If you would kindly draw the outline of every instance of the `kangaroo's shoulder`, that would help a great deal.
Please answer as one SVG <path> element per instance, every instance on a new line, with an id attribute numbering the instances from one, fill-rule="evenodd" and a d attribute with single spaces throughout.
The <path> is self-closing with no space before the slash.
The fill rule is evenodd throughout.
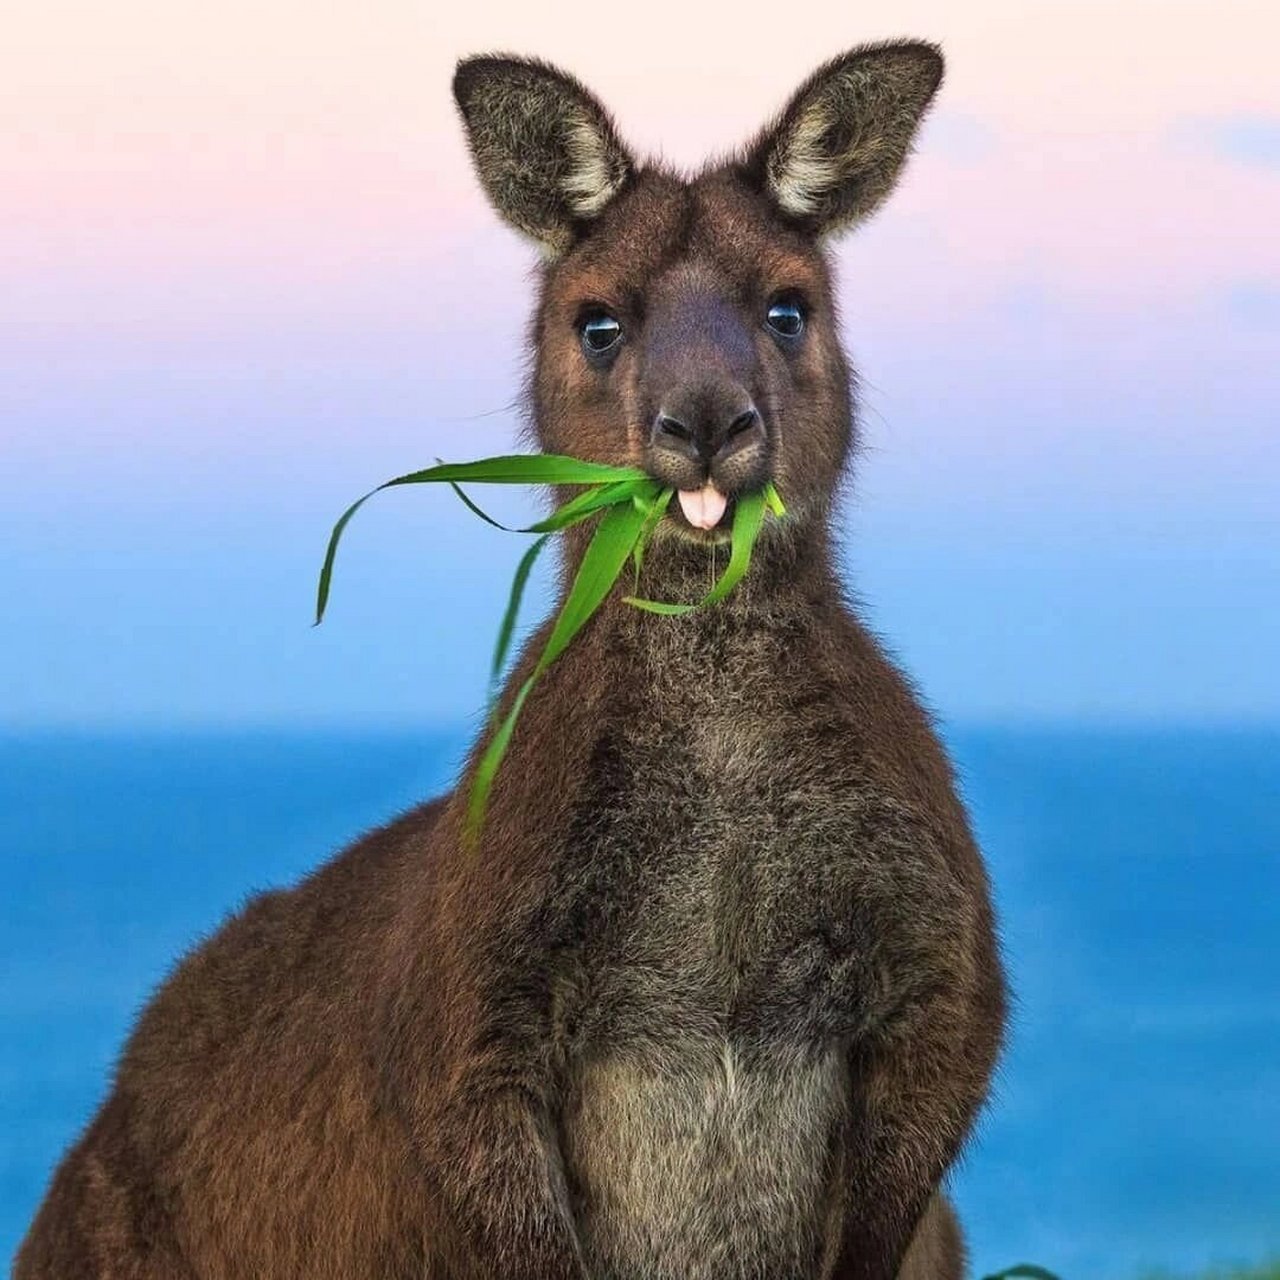
<path id="1" fill-rule="evenodd" d="M 121 1059 L 119 1078 L 146 1078 L 165 1091 L 185 1076 L 209 1074 L 220 1060 L 246 1051 L 246 1045 L 327 1036 L 338 1023 L 353 1023 L 362 1016 L 358 994 L 361 976 L 373 972 L 386 928 L 407 877 L 427 868 L 433 855 L 431 833 L 444 803 L 443 798 L 418 806 L 352 842 L 294 886 L 256 893 L 177 963 L 140 1016 Z"/>

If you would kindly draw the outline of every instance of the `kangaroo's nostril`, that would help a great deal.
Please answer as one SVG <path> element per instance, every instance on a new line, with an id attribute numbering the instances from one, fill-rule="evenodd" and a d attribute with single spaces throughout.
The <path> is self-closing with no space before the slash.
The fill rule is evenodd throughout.
<path id="1" fill-rule="evenodd" d="M 659 414 L 656 423 L 656 434 L 660 436 L 664 435 L 684 443 L 692 442 L 693 434 L 689 427 L 678 419 L 665 414 Z"/>
<path id="2" fill-rule="evenodd" d="M 736 417 L 730 424 L 725 438 L 730 440 L 753 428 L 759 420 L 759 414 L 755 408 L 751 407 Z"/>

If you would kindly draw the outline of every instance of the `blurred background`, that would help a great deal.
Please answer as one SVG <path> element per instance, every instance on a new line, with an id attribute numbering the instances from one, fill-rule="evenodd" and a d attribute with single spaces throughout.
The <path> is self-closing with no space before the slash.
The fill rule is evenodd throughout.
<path id="1" fill-rule="evenodd" d="M 1023 1259 L 1094 1280 L 1258 1262 L 1280 1254 L 1280 100 L 1275 6 L 1238 0 L 813 4 L 774 10 L 653 0 L 639 12 L 509 4 L 125 1 L 109 6 L 51 0 L 11 15 L 0 51 L 0 476 L 0 1257 L 12 1254 L 56 1161 L 94 1109 L 132 1017 L 176 957 L 255 889 L 292 880 L 360 832 L 448 782 L 480 711 L 491 642 L 521 543 L 480 525 L 441 492 L 383 494 L 347 535 L 325 626 L 309 628 L 318 563 L 332 520 L 353 497 L 394 473 L 513 448 L 534 253 L 496 222 L 471 175 L 448 87 L 455 59 L 483 49 L 542 54 L 576 73 L 602 96 L 634 149 L 687 167 L 746 140 L 817 63 L 857 42 L 910 34 L 942 42 L 950 71 L 902 186 L 884 211 L 837 249 L 847 343 L 863 378 L 864 452 L 842 528 L 847 577 L 869 620 L 920 683 L 952 748 L 990 862 L 1018 1006 L 995 1097 L 954 1181 L 978 1274 Z"/>

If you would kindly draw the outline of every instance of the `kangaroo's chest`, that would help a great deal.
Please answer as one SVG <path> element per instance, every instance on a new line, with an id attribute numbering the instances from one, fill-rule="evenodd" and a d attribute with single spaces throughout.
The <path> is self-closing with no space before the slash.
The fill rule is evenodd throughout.
<path id="1" fill-rule="evenodd" d="M 741 708 L 677 718 L 607 743 L 596 762 L 597 776 L 576 832 L 576 874 L 569 877 L 572 962 L 561 994 L 568 1038 L 584 1051 L 642 1051 L 695 1037 L 743 1045 L 782 1044 L 814 1053 L 854 1032 L 867 1010 L 878 854 L 872 840 L 862 838 L 877 804 L 839 762 L 834 749 L 800 725 L 773 722 L 766 707 L 747 713 Z"/>
<path id="2" fill-rule="evenodd" d="M 844 1047 L 862 1015 L 871 958 L 857 936 L 858 856 L 846 857 L 856 793 L 827 767 L 826 751 L 800 729 L 785 743 L 765 708 L 747 715 L 677 715 L 612 743 L 597 758 L 598 780 L 577 835 L 583 843 L 573 953 L 558 990 L 559 1024 L 568 1076 L 563 1124 L 565 1161 L 592 1274 L 623 1279 L 736 1280 L 740 1277 L 817 1277 L 825 1274 L 839 1201 L 839 1171 L 848 1094 Z"/>

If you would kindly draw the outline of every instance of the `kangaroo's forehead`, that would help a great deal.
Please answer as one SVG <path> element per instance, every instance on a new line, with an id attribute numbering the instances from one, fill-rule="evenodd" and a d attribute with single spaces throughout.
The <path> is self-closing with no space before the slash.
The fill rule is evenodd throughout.
<path id="1" fill-rule="evenodd" d="M 646 311 L 659 297 L 670 300 L 684 294 L 715 292 L 748 301 L 784 288 L 803 290 L 816 300 L 826 296 L 829 286 L 828 264 L 820 246 L 781 220 L 728 169 L 715 170 L 687 181 L 658 169 L 641 170 L 628 190 L 612 203 L 586 237 L 546 270 L 543 301 L 549 306 L 575 306 L 588 299 L 624 311 Z"/>

